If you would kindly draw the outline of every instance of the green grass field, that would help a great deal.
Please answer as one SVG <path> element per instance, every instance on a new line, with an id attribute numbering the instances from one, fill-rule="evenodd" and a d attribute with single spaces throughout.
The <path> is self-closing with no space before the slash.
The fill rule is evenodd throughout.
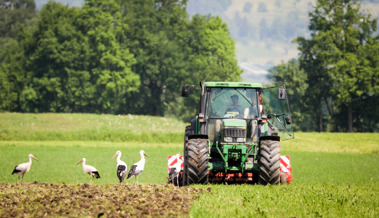
<path id="1" fill-rule="evenodd" d="M 84 156 L 87 160 L 87 164 L 94 166 L 100 171 L 101 179 L 95 180 L 93 184 L 117 184 L 116 169 L 116 160 L 111 158 L 118 149 L 122 152 L 122 159 L 130 166 L 139 160 L 139 150 L 143 149 L 149 156 L 146 160 L 145 170 L 140 177 L 140 184 L 166 184 L 167 166 L 167 156 L 182 152 L 183 136 L 185 124 L 177 120 L 155 117 L 128 115 L 123 116 L 76 114 L 30 114 L 0 113 L 0 183 L 18 183 L 17 175 L 10 175 L 15 165 L 28 161 L 26 156 L 31 153 L 38 158 L 38 162 L 33 160 L 31 171 L 24 176 L 27 182 L 35 181 L 49 183 L 81 184 L 89 182 L 89 176 L 83 173 L 80 165 L 74 165 Z M 295 133 L 295 139 L 281 142 L 282 155 L 290 155 L 294 180 L 287 186 L 227 185 L 196 185 L 195 187 L 203 188 L 212 187 L 212 193 L 203 193 L 194 203 L 189 216 L 196 217 L 226 217 L 230 216 L 245 217 L 314 217 L 318 216 L 335 217 L 379 217 L 379 137 L 378 133 Z M 127 181 L 128 185 L 134 183 L 134 179 Z"/>
<path id="2" fill-rule="evenodd" d="M 161 117 L 130 115 L 120 115 L 116 116 L 112 115 L 76 114 L 53 114 L 51 113 L 41 114 L 0 113 L 0 140 L 7 141 L 18 141 L 22 140 L 27 141 L 95 141 L 125 142 L 126 141 L 141 142 L 168 143 L 183 141 L 183 131 L 185 124 L 177 120 Z"/>

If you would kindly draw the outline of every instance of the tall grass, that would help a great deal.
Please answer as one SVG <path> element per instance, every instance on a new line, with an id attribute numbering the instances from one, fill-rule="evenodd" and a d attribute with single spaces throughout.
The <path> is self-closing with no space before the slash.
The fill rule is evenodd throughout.
<path id="1" fill-rule="evenodd" d="M 142 116 L 134 115 L 107 115 L 85 114 L 56 114 L 52 113 L 40 114 L 1 113 L 0 113 L 0 140 L 12 141 L 16 140 L 47 141 L 55 140 L 56 141 L 64 141 L 81 140 L 122 142 L 125 141 L 165 143 L 182 142 L 184 133 L 185 124 L 175 119 L 171 119 L 162 117 Z"/>
<path id="2" fill-rule="evenodd" d="M 349 153 L 372 154 L 379 155 L 379 133 L 317 133 L 313 132 L 309 133 L 300 132 L 295 134 L 295 139 L 293 140 L 282 141 L 281 146 L 282 150 L 289 151 L 321 152 L 330 153 Z"/>
<path id="3" fill-rule="evenodd" d="M 337 185 L 333 184 L 317 185 L 297 185 L 281 186 L 238 185 L 217 185 L 212 186 L 212 193 L 200 196 L 198 200 L 193 205 L 190 216 L 193 217 L 379 217 L 378 201 L 379 187 L 376 185 Z M 204 186 L 195 186 L 199 188 Z"/>

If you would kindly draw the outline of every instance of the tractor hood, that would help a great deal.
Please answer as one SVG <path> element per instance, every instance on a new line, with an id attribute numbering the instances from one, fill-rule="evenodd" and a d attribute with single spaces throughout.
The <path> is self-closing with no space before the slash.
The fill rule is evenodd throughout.
<path id="1" fill-rule="evenodd" d="M 223 127 L 245 127 L 246 129 L 246 121 L 242 119 L 223 119 Z"/>

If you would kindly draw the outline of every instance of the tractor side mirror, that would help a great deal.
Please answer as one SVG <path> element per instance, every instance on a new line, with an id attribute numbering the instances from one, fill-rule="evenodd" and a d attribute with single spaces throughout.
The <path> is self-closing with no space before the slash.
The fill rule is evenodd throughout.
<path id="1" fill-rule="evenodd" d="M 279 88 L 278 91 L 278 98 L 281 100 L 285 100 L 286 98 L 286 90 L 283 88 Z"/>
<path id="2" fill-rule="evenodd" d="M 184 97 L 189 97 L 190 93 L 190 89 L 191 85 L 183 85 L 182 87 L 182 91 L 181 96 Z"/>
<path id="3" fill-rule="evenodd" d="M 285 118 L 286 124 L 289 124 L 287 125 L 292 124 L 292 120 L 291 116 L 287 115 Z"/>

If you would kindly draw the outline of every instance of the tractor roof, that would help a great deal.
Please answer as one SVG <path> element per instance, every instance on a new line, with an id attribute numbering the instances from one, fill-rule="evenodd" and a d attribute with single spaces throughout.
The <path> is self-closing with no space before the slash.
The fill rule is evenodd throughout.
<path id="1" fill-rule="evenodd" d="M 257 83 L 239 82 L 205 82 L 205 87 L 224 87 L 239 88 L 237 87 L 244 88 L 263 88 L 263 87 L 261 83 Z"/>

